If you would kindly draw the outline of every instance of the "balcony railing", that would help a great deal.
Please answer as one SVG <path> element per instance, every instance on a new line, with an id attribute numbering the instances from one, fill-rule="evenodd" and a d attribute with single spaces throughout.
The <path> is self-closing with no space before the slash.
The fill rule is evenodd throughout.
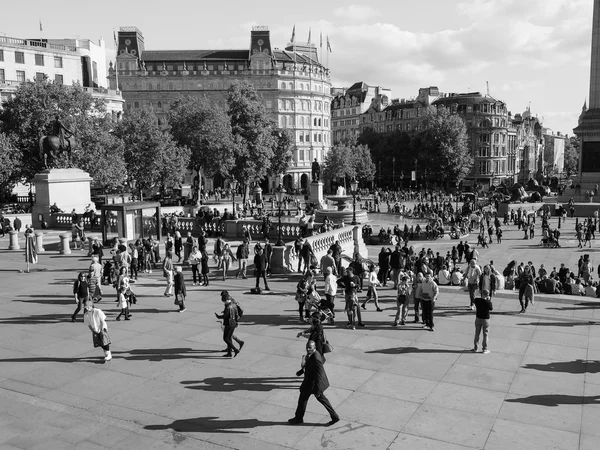
<path id="1" fill-rule="evenodd" d="M 15 38 L 3 36 L 0 36 L 0 43 L 12 45 L 16 45 L 26 47 L 46 48 L 53 50 L 58 50 L 72 52 L 77 52 L 77 48 L 74 46 L 68 46 L 64 45 L 45 42 L 41 40 L 35 40 Z"/>

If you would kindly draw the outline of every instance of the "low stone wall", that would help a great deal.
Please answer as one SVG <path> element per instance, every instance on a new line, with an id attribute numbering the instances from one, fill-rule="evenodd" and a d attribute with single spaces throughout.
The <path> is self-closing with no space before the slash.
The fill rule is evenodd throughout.
<path id="1" fill-rule="evenodd" d="M 500 203 L 497 211 L 498 215 L 503 216 L 507 211 L 510 215 L 510 211 L 512 210 L 516 211 L 520 209 L 524 211 L 531 211 L 536 212 L 546 204 L 542 202 L 536 202 L 534 203 Z"/>
<path id="2" fill-rule="evenodd" d="M 364 258 L 368 258 L 368 250 L 362 237 L 362 231 L 360 226 L 348 226 L 328 232 L 305 238 L 311 244 L 314 253 L 318 261 L 326 254 L 328 249 L 338 240 L 340 244 L 344 255 L 351 257 L 357 252 Z M 295 253 L 293 241 L 282 247 L 273 247 L 273 255 L 271 261 L 273 273 L 285 273 L 297 271 L 299 255 Z"/>
<path id="3" fill-rule="evenodd" d="M 25 214 L 3 214 L 4 218 L 10 220 L 10 223 L 12 227 L 14 222 L 14 221 L 17 216 L 21 221 L 22 223 L 22 229 L 21 227 L 22 232 L 24 230 L 26 225 L 31 225 L 32 223 L 32 215 L 29 213 Z"/>

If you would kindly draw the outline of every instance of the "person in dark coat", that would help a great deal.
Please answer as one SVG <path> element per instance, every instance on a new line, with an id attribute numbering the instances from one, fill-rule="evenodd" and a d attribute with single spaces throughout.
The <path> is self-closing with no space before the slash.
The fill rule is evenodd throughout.
<path id="1" fill-rule="evenodd" d="M 223 357 L 231 357 L 233 352 L 233 357 L 237 356 L 240 350 L 237 349 L 232 342 L 234 331 L 238 324 L 239 317 L 237 308 L 230 297 L 222 295 L 222 300 L 224 304 L 224 310 L 222 315 L 215 313 L 216 318 L 223 320 L 223 339 L 227 346 L 227 352 Z"/>
<path id="2" fill-rule="evenodd" d="M 314 341 L 308 341 L 306 347 L 307 352 L 303 360 L 303 368 L 296 374 L 299 376 L 304 374 L 304 378 L 300 387 L 300 393 L 298 401 L 298 405 L 294 417 L 288 420 L 291 425 L 302 424 L 308 400 L 312 394 L 324 406 L 330 415 L 331 419 L 326 426 L 330 426 L 341 420 L 324 394 L 325 390 L 329 387 L 329 382 L 324 369 L 324 363 L 322 355 L 316 349 L 316 345 Z"/>
<path id="3" fill-rule="evenodd" d="M 259 288 L 259 282 L 261 278 L 264 280 L 265 290 L 270 290 L 266 278 L 267 261 L 262 246 L 258 245 L 255 249 L 256 253 L 254 260 L 256 281 L 256 288 Z"/>
<path id="4" fill-rule="evenodd" d="M 174 303 L 179 306 L 179 312 L 184 312 L 186 309 L 185 305 L 186 293 L 186 288 L 183 274 L 181 266 L 176 266 L 176 272 L 174 278 L 174 287 L 175 299 Z"/>

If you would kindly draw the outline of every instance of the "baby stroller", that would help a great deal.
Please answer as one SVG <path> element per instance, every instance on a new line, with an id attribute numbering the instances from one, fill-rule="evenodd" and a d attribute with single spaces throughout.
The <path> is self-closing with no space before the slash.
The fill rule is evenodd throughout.
<path id="1" fill-rule="evenodd" d="M 311 290 L 308 294 L 306 299 L 305 306 L 306 315 L 310 317 L 314 312 L 318 313 L 319 320 L 323 323 L 334 325 L 334 313 L 329 307 L 326 300 L 322 300 L 317 291 Z"/>

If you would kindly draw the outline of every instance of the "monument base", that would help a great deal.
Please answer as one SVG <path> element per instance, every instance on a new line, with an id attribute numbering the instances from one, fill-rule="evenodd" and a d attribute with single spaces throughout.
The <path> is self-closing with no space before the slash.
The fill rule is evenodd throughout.
<path id="1" fill-rule="evenodd" d="M 49 221 L 49 207 L 55 203 L 64 212 L 69 213 L 74 209 L 79 214 L 83 213 L 86 207 L 91 204 L 91 195 L 90 186 L 92 179 L 89 174 L 80 169 L 72 168 L 67 169 L 54 169 L 46 170 L 35 175 L 33 182 L 36 188 L 36 202 L 32 209 L 32 220 L 34 228 L 41 228 L 41 223 L 44 219 Z"/>
<path id="2" fill-rule="evenodd" d="M 321 209 L 325 207 L 323 192 L 323 182 L 319 181 L 312 181 L 310 185 L 310 192 L 309 201 L 316 204 L 318 209 Z"/>

